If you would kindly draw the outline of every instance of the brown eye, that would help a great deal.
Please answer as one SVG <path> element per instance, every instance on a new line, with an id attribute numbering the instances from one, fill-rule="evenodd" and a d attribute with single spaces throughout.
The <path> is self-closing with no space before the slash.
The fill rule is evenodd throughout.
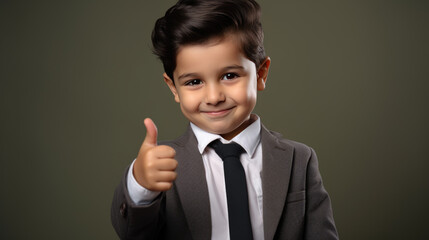
<path id="1" fill-rule="evenodd" d="M 224 75 L 222 79 L 223 80 L 231 80 L 236 78 L 239 76 L 235 73 L 228 73 Z"/>
<path id="2" fill-rule="evenodd" d="M 187 86 L 192 86 L 201 84 L 201 80 L 197 79 L 193 79 L 193 80 L 188 81 L 184 84 Z"/>

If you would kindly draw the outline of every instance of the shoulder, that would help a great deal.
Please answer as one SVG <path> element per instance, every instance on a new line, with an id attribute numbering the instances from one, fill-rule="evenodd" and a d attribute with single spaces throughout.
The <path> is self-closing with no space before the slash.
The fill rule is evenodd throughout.
<path id="1" fill-rule="evenodd" d="M 162 141 L 158 142 L 158 145 L 167 145 L 177 150 L 178 149 L 192 147 L 197 147 L 197 145 L 198 143 L 196 138 L 195 135 L 191 129 L 190 125 L 187 130 L 186 130 L 184 134 L 175 139 L 171 140 Z"/>
<path id="2" fill-rule="evenodd" d="M 174 148 L 176 148 L 180 146 L 184 145 L 185 139 L 183 135 L 175 139 L 171 140 L 165 140 L 158 142 L 158 145 L 166 145 L 170 146 Z"/>
<path id="3" fill-rule="evenodd" d="M 280 133 L 263 128 L 265 129 L 267 134 L 266 134 L 262 134 L 263 139 L 265 135 L 265 138 L 272 138 L 281 146 L 286 149 L 293 149 L 295 157 L 303 158 L 307 159 L 311 157 L 313 155 L 315 155 L 313 148 L 303 143 L 286 138 Z"/>
<path id="4" fill-rule="evenodd" d="M 167 145 L 173 148 L 177 148 L 186 146 L 190 144 L 197 144 L 197 142 L 196 138 L 194 134 L 190 128 L 183 134 L 183 135 L 175 139 L 171 140 L 167 140 L 158 142 L 158 145 Z"/>

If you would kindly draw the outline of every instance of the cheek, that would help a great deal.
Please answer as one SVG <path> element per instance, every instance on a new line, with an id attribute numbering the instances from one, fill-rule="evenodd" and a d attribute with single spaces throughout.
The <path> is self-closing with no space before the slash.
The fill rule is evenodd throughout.
<path id="1" fill-rule="evenodd" d="M 247 93 L 247 98 L 249 102 L 256 102 L 257 95 L 257 91 L 256 86 L 249 86 Z"/>
<path id="2" fill-rule="evenodd" d="M 182 93 L 180 97 L 180 102 L 182 109 L 183 109 L 189 112 L 190 111 L 194 111 L 198 110 L 200 100 L 198 95 L 194 93 L 184 92 L 186 93 Z"/>
<path id="3" fill-rule="evenodd" d="M 256 104 L 256 91 L 253 87 L 246 85 L 242 85 L 241 87 L 237 88 L 232 92 L 230 94 L 232 100 L 241 107 L 242 110 L 247 109 L 253 108 Z"/>
<path id="4" fill-rule="evenodd" d="M 237 93 L 237 96 L 240 96 L 240 102 L 249 104 L 253 104 L 256 102 L 257 92 L 256 85 L 256 81 L 252 81 L 252 80 L 242 85 L 241 89 L 246 89 L 246 91 L 242 91 L 239 93 Z"/>

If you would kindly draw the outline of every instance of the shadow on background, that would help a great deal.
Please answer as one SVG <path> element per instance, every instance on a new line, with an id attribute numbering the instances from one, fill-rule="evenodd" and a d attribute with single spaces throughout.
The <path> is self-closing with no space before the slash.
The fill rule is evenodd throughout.
<path id="1" fill-rule="evenodd" d="M 136 155 L 145 133 L 143 119 L 149 116 L 157 123 L 161 139 L 171 139 L 181 135 L 187 123 L 162 80 L 162 65 L 151 53 L 150 34 L 155 21 L 174 1 L 85 1 L 81 2 L 33 1 L 4 1 L 0 2 L 1 48 L 0 94 L 1 100 L 0 184 L 2 195 L 0 205 L 0 239 L 117 239 L 110 222 L 110 204 L 114 189 L 126 167 Z M 273 61 L 266 91 L 260 94 L 256 111 L 268 128 L 282 133 L 288 138 L 306 143 L 317 150 L 325 186 L 331 195 L 337 227 L 342 239 L 424 239 L 429 237 L 425 228 L 428 224 L 428 137 L 428 59 L 429 55 L 428 6 L 427 1 L 277 1 L 261 0 L 266 51 Z"/>

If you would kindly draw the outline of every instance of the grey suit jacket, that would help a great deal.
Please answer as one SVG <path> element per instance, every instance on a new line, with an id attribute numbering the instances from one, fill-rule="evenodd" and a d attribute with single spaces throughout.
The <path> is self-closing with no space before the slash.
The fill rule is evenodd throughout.
<path id="1" fill-rule="evenodd" d="M 317 158 L 314 151 L 303 144 L 282 138 L 280 134 L 268 130 L 262 125 L 261 130 L 261 139 L 263 155 L 263 170 L 261 174 L 263 193 L 263 208 L 264 234 L 266 240 L 273 239 L 338 239 L 329 197 L 322 184 L 322 180 L 318 168 Z M 211 239 L 211 218 L 209 197 L 202 158 L 197 148 L 197 140 L 190 127 L 185 134 L 176 140 L 162 143 L 173 147 L 176 151 L 176 158 L 179 164 L 176 170 L 177 178 L 171 189 L 163 193 L 149 205 L 141 206 L 136 206 L 130 198 L 126 184 L 127 168 L 121 182 L 115 191 L 111 211 L 111 219 L 114 227 L 121 239 Z"/>

